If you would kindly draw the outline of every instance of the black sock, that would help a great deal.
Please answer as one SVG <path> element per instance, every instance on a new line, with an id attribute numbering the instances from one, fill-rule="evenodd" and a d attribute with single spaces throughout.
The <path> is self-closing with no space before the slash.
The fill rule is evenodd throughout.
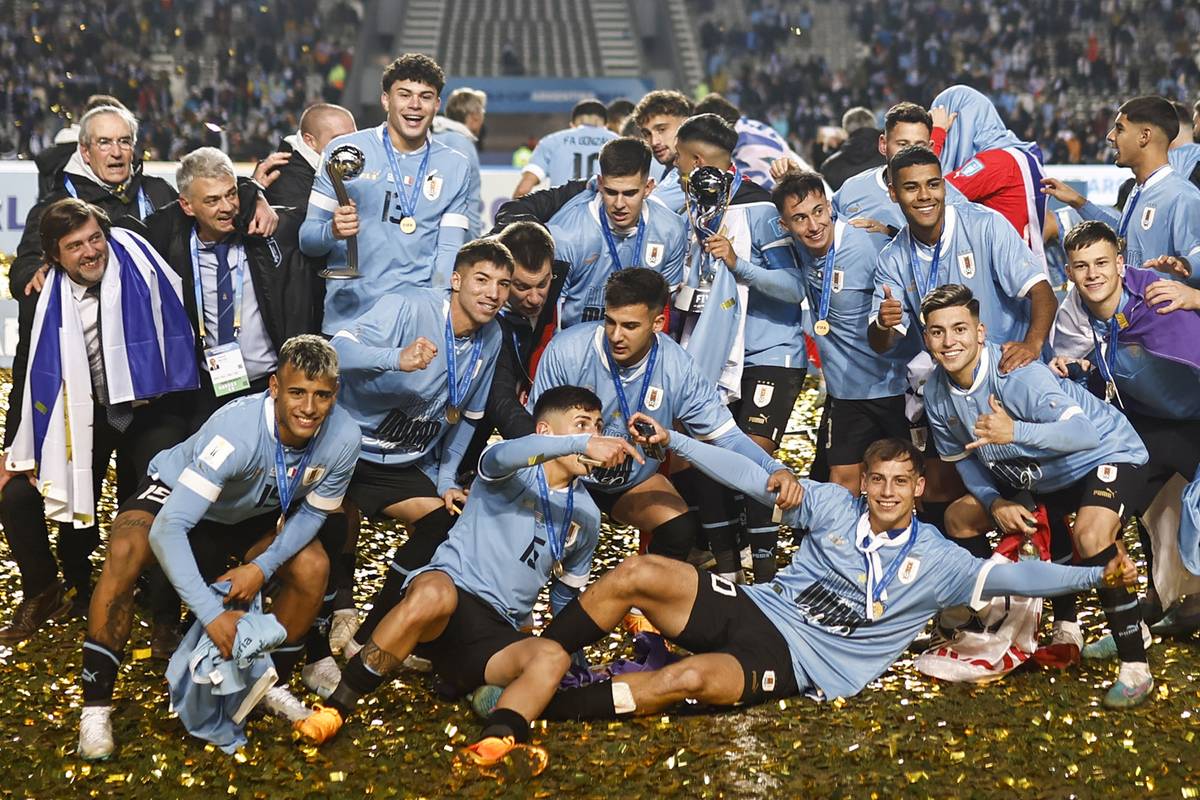
<path id="1" fill-rule="evenodd" d="M 407 572 L 411 572 L 428 564 L 432 559 L 434 552 L 446 539 L 454 520 L 444 507 L 440 507 L 408 526 L 409 534 L 408 540 L 394 552 L 393 561 Z"/>
<path id="2" fill-rule="evenodd" d="M 1077 609 L 1076 594 L 1071 593 L 1050 598 L 1051 603 L 1054 622 L 1077 622 Z"/>
<path id="3" fill-rule="evenodd" d="M 722 574 L 728 574 L 740 570 L 740 555 L 736 546 L 737 523 L 727 520 L 701 525 L 707 535 L 714 558 L 716 562 L 715 571 Z"/>
<path id="4" fill-rule="evenodd" d="M 1099 586 L 1096 591 L 1106 615 L 1110 631 L 1114 637 L 1119 659 L 1124 663 L 1147 663 L 1141 628 L 1141 611 L 1137 595 L 1128 591 L 1124 586 L 1114 587 Z M 1119 553 L 1114 543 L 1100 553 L 1082 560 L 1083 566 L 1104 566 Z"/>
<path id="5" fill-rule="evenodd" d="M 504 708 L 495 708 L 485 721 L 485 725 L 479 738 L 512 736 L 516 742 L 521 743 L 527 742 L 530 737 L 529 722 L 520 714 L 512 709 Z"/>
<path id="6" fill-rule="evenodd" d="M 81 681 L 85 706 L 111 705 L 117 673 L 121 662 L 121 656 L 89 637 L 84 642 L 82 657 Z"/>
<path id="7" fill-rule="evenodd" d="M 368 668 L 363 662 L 360 654 L 356 654 L 347 664 L 337 687 L 327 700 L 327 704 L 337 710 L 344 719 L 352 712 L 361 696 L 375 691 L 387 677 L 378 674 Z"/>
<path id="8" fill-rule="evenodd" d="M 332 655 L 329 646 L 329 632 L 336 593 L 330 585 L 317 616 L 306 638 L 306 659 L 308 663 L 313 663 Z"/>
<path id="9" fill-rule="evenodd" d="M 660 555 L 678 560 L 685 560 L 696 541 L 701 530 L 696 513 L 688 511 L 660 525 L 653 530 L 651 541 L 647 549 L 648 553 Z"/>
<path id="10" fill-rule="evenodd" d="M 615 719 L 617 716 L 613 699 L 611 681 L 605 681 L 559 692 L 554 695 L 540 718 L 552 721 L 596 719 Z"/>
<path id="11" fill-rule="evenodd" d="M 977 534 L 973 536 L 965 538 L 952 538 L 951 540 L 963 548 L 976 557 L 985 559 L 990 558 L 992 551 L 992 547 L 985 534 Z"/>
<path id="12" fill-rule="evenodd" d="M 373 607 L 360 627 L 353 637 L 355 641 L 361 644 L 366 644 L 374 630 L 392 608 L 399 604 L 404 594 L 404 584 L 408 574 L 401 571 L 393 561 L 386 569 L 387 573 L 383 587 L 379 591 L 373 601 Z"/>
<path id="13" fill-rule="evenodd" d="M 936 526 L 941 531 L 945 533 L 946 529 L 945 522 L 945 514 L 950 503 L 946 502 L 922 500 L 921 509 L 917 512 L 917 516 L 920 521 Z M 961 544 L 962 540 L 957 540 Z"/>
<path id="14" fill-rule="evenodd" d="M 578 598 L 569 603 L 555 615 L 543 632 L 541 637 L 558 642 L 566 652 L 573 653 L 585 646 L 599 641 L 607 635 L 608 631 L 601 629 L 582 606 Z"/>
<path id="15" fill-rule="evenodd" d="M 357 556 L 356 551 L 341 553 L 331 559 L 331 566 L 330 585 L 335 591 L 334 609 L 338 610 L 355 608 L 353 593 Z"/>
<path id="16" fill-rule="evenodd" d="M 747 533 L 751 549 L 754 578 L 756 583 L 768 582 L 773 579 L 777 571 L 776 550 L 778 543 L 779 525 L 772 521 L 774 507 L 748 500 L 746 504 L 747 524 Z"/>
<path id="17" fill-rule="evenodd" d="M 272 661 L 278 676 L 278 684 L 283 685 L 287 683 L 305 652 L 305 642 L 286 642 L 271 652 Z"/>

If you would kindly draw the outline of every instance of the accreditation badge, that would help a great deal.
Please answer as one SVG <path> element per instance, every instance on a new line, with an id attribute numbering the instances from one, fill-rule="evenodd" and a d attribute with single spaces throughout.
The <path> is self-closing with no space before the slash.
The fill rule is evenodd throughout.
<path id="1" fill-rule="evenodd" d="M 250 383 L 242 354 L 236 341 L 205 349 L 204 357 L 213 387 L 215 396 L 219 397 L 250 388 Z"/>

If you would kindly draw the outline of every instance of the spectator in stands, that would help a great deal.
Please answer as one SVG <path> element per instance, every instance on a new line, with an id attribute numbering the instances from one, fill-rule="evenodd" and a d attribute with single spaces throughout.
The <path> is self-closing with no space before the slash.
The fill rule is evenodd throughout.
<path id="1" fill-rule="evenodd" d="M 470 162 L 470 170 L 468 174 L 468 240 L 477 238 L 482 232 L 481 172 L 478 147 L 485 119 L 487 95 L 482 91 L 464 87 L 452 91 L 446 102 L 444 115 L 434 116 L 432 129 L 434 138 L 466 156 Z"/>
<path id="2" fill-rule="evenodd" d="M 834 191 L 840 188 L 846 179 L 872 168 L 885 164 L 883 156 L 879 151 L 878 142 L 881 131 L 876 127 L 875 115 L 869 109 L 860 106 L 849 109 L 842 117 L 842 128 L 848 133 L 848 138 L 837 151 L 822 163 L 821 173 L 825 180 Z"/>
<path id="3" fill-rule="evenodd" d="M 280 153 L 287 154 L 287 159 L 274 169 L 269 167 L 262 176 L 256 169 L 255 177 L 263 183 L 268 201 L 273 205 L 304 209 L 307 204 L 321 155 L 327 144 L 335 138 L 356 131 L 356 125 L 353 115 L 347 108 L 327 103 L 317 103 L 306 108 L 300 119 L 299 130 L 285 137 L 279 149 Z M 269 158 L 264 164 L 272 164 Z"/>

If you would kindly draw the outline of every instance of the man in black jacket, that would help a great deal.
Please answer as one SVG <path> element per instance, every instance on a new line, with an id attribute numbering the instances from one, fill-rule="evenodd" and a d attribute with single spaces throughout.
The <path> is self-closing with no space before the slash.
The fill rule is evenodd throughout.
<path id="1" fill-rule="evenodd" d="M 822 163 L 820 172 L 831 188 L 835 191 L 849 178 L 871 168 L 881 166 L 886 162 L 879 150 L 878 144 L 881 131 L 877 129 L 874 115 L 869 109 L 862 107 L 853 107 L 842 116 L 842 127 L 848 132 L 848 138 L 835 153 L 830 156 Z"/>
<path id="2" fill-rule="evenodd" d="M 266 198 L 272 205 L 296 208 L 302 211 L 306 208 L 317 168 L 326 145 L 335 138 L 356 131 L 356 125 L 352 112 L 340 106 L 326 103 L 318 103 L 306 108 L 301 116 L 299 130 L 283 139 L 279 153 L 274 154 L 263 164 L 268 164 L 273 159 L 282 160 L 281 154 L 288 154 L 286 162 L 273 170 L 270 165 L 260 180 L 266 188 Z"/>

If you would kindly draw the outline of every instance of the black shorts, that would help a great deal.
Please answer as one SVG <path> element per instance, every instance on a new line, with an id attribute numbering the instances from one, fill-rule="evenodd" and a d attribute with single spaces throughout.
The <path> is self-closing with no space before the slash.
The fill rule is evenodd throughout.
<path id="1" fill-rule="evenodd" d="M 869 445 L 878 440 L 888 438 L 909 439 L 909 424 L 905 415 L 905 396 L 899 395 L 875 399 L 841 400 L 829 395 L 826 400 L 819 428 L 817 447 L 824 450 L 827 463 L 831 466 L 853 465 L 862 462 L 865 451 Z"/>
<path id="2" fill-rule="evenodd" d="M 697 595 L 687 625 L 672 642 L 695 654 L 722 653 L 733 656 L 742 667 L 745 681 L 740 704 L 753 705 L 798 694 L 799 689 L 792 666 L 791 654 L 784 638 L 758 607 L 739 587 L 708 571 L 697 569 L 698 579 Z"/>
<path id="3" fill-rule="evenodd" d="M 1122 519 L 1141 513 L 1149 502 L 1146 496 L 1146 467 L 1123 463 L 1101 464 L 1091 469 L 1084 478 L 1071 485 L 1057 491 L 1044 493 L 1034 493 L 1035 499 L 1045 504 L 1049 515 L 1053 517 L 1065 516 L 1087 506 L 1106 508 L 1118 514 Z"/>
<path id="4" fill-rule="evenodd" d="M 210 582 L 229 568 L 245 562 L 247 552 L 264 537 L 275 532 L 279 515 L 276 510 L 232 524 L 225 524 L 209 520 L 201 520 L 187 535 L 194 558 L 203 578 Z M 120 506 L 118 513 L 129 511 L 143 511 L 154 515 L 158 514 L 172 489 L 160 480 L 146 476 L 132 497 Z"/>
<path id="5" fill-rule="evenodd" d="M 415 465 L 393 466 L 379 464 L 360 459 L 357 464 L 347 493 L 351 502 L 368 518 L 379 518 L 382 511 L 393 504 L 417 497 L 439 498 L 435 484 Z"/>
<path id="6" fill-rule="evenodd" d="M 739 428 L 748 434 L 757 435 L 771 440 L 778 446 L 786 430 L 797 399 L 803 387 L 807 369 L 770 366 L 749 366 L 742 371 L 741 398 L 730 406 Z"/>
<path id="7" fill-rule="evenodd" d="M 456 586 L 457 594 L 457 605 L 441 635 L 429 642 L 418 644 L 413 652 L 431 661 L 434 670 L 452 689 L 456 696 L 462 696 L 484 684 L 486 666 L 491 657 L 510 645 L 533 636 L 515 628 L 486 601 Z"/>

